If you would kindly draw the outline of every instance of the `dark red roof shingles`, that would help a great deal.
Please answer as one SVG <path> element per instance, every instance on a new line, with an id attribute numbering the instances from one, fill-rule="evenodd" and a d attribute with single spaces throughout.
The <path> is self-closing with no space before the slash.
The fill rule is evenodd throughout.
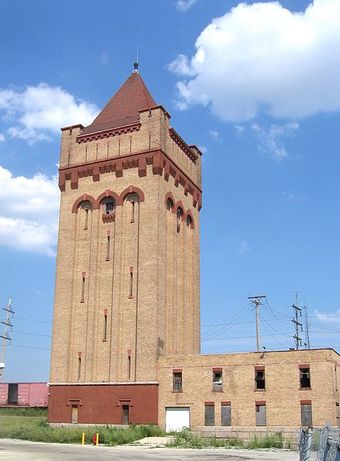
<path id="1" fill-rule="evenodd" d="M 133 124 L 139 122 L 139 111 L 156 107 L 157 105 L 145 84 L 142 78 L 138 72 L 133 72 L 106 105 L 93 122 L 82 131 L 81 135 L 99 132 L 119 127 Z"/>

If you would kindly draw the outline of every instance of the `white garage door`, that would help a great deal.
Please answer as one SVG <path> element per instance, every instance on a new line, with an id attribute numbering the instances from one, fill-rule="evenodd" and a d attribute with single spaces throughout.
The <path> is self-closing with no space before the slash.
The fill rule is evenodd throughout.
<path id="1" fill-rule="evenodd" d="M 184 428 L 190 428 L 190 407 L 166 407 L 166 432 L 176 431 L 180 431 Z"/>

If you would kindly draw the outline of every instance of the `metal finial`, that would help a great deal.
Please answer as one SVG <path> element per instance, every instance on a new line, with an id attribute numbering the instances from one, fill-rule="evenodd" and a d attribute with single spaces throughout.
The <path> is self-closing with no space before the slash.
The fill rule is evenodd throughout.
<path id="1" fill-rule="evenodd" d="M 134 70 L 137 71 L 138 71 L 139 64 L 136 60 L 136 62 L 134 62 Z"/>

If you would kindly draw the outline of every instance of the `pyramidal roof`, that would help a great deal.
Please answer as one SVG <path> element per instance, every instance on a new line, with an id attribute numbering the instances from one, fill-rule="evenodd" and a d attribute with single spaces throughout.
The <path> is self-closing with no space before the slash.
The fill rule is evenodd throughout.
<path id="1" fill-rule="evenodd" d="M 138 71 L 134 71 L 127 79 L 102 110 L 92 123 L 83 130 L 81 135 L 88 134 L 111 129 L 132 124 L 139 121 L 139 111 L 156 107 L 157 105 L 144 82 Z"/>

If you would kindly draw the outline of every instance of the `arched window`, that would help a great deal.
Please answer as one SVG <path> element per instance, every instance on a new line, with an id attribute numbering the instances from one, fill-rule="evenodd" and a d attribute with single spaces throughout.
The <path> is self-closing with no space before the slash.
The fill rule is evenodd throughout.
<path id="1" fill-rule="evenodd" d="M 101 206 L 103 215 L 110 215 L 114 214 L 116 207 L 116 203 L 113 197 L 105 197 L 101 202 Z"/>
<path id="2" fill-rule="evenodd" d="M 79 209 L 81 209 L 85 214 L 84 226 L 84 230 L 87 230 L 88 228 L 88 217 L 89 211 L 93 210 L 92 209 L 92 205 L 90 201 L 86 200 L 83 200 L 79 205 Z"/>
<path id="3" fill-rule="evenodd" d="M 135 222 L 136 204 L 139 204 L 139 197 L 137 193 L 130 193 L 125 196 L 125 200 L 131 207 L 131 218 L 130 222 L 133 223 Z"/>
<path id="4" fill-rule="evenodd" d="M 192 227 L 193 223 L 193 220 L 191 216 L 189 215 L 187 215 L 186 219 L 186 223 L 188 227 Z"/>
<path id="5" fill-rule="evenodd" d="M 184 213 L 182 208 L 178 206 L 176 215 L 177 217 L 177 232 L 181 231 L 180 230 L 180 225 L 182 218 L 182 217 Z"/>
<path id="6" fill-rule="evenodd" d="M 169 211 L 173 209 L 174 204 L 171 198 L 168 198 L 167 201 L 167 210 L 169 210 Z"/>

